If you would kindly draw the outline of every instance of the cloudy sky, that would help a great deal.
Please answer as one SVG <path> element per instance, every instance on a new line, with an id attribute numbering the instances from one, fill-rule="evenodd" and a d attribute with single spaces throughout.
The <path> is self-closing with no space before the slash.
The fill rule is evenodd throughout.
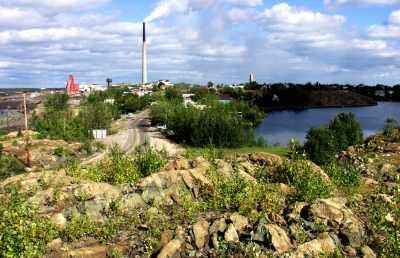
<path id="1" fill-rule="evenodd" d="M 113 78 L 114 82 L 140 82 L 141 21 L 148 20 L 149 64 L 149 76 L 151 80 L 168 79 L 177 82 L 205 83 L 209 81 L 229 83 L 246 81 L 250 72 L 255 72 L 258 82 L 301 82 L 374 83 L 396 84 L 400 82 L 400 0 L 288 0 L 284 2 L 274 0 L 54 0 L 0 0 L 0 87 L 64 87 L 68 74 L 74 74 L 79 82 L 104 83 L 107 77 Z"/>

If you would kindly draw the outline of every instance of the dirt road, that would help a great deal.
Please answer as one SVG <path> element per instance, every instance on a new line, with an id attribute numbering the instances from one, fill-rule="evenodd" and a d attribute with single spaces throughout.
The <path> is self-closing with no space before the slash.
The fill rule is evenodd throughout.
<path id="1" fill-rule="evenodd" d="M 149 112 L 150 111 L 146 110 L 139 113 L 135 114 L 134 118 L 129 120 L 127 124 L 127 128 L 123 128 L 116 134 L 108 136 L 100 142 L 104 143 L 108 148 L 114 145 L 119 145 L 122 150 L 127 153 L 133 153 L 137 147 L 145 143 L 146 141 L 157 150 L 166 152 L 168 156 L 175 156 L 180 154 L 184 151 L 180 146 L 167 139 L 162 135 L 158 129 L 151 127 L 149 117 Z M 94 156 L 83 162 L 84 164 L 88 164 L 96 162 L 102 159 L 107 153 L 102 153 Z"/>

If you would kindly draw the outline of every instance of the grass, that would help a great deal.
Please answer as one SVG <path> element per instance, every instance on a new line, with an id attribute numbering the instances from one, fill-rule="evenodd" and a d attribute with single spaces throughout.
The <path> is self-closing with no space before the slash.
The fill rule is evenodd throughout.
<path id="1" fill-rule="evenodd" d="M 287 156 L 289 152 L 287 148 L 277 145 L 265 147 L 252 147 L 230 148 L 215 148 L 211 147 L 203 148 L 192 147 L 186 146 L 186 158 L 194 158 L 199 156 L 203 156 L 207 157 L 210 156 L 210 152 L 214 152 L 218 158 L 222 158 L 226 156 L 238 155 L 252 153 L 264 152 L 274 154 L 281 156 Z"/>

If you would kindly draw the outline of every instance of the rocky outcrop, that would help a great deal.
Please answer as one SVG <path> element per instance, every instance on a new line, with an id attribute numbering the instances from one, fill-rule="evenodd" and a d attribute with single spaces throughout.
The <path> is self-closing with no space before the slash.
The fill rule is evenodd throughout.
<path id="1" fill-rule="evenodd" d="M 361 247 L 365 240 L 366 235 L 365 231 L 364 226 L 361 220 L 356 217 L 350 209 L 346 207 L 346 199 L 342 198 L 331 198 L 329 199 L 319 199 L 316 203 L 312 205 L 311 212 L 315 218 L 319 219 L 323 224 L 332 226 L 339 229 L 342 237 L 342 242 L 350 245 L 357 248 Z"/>

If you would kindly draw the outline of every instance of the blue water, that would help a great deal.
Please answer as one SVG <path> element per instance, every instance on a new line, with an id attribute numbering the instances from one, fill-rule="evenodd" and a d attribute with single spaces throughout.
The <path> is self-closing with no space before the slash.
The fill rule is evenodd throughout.
<path id="1" fill-rule="evenodd" d="M 269 144 L 273 144 L 278 143 L 286 146 L 290 139 L 295 138 L 303 142 L 307 132 L 311 127 L 320 127 L 327 126 L 332 118 L 334 118 L 336 114 L 343 112 L 352 112 L 355 114 L 363 129 L 365 137 L 378 132 L 381 131 L 387 118 L 393 117 L 400 122 L 400 102 L 379 102 L 377 106 L 363 107 L 337 108 L 316 108 L 299 111 L 276 111 L 270 112 L 261 124 L 256 129 L 256 134 L 261 135 L 267 138 Z"/>

